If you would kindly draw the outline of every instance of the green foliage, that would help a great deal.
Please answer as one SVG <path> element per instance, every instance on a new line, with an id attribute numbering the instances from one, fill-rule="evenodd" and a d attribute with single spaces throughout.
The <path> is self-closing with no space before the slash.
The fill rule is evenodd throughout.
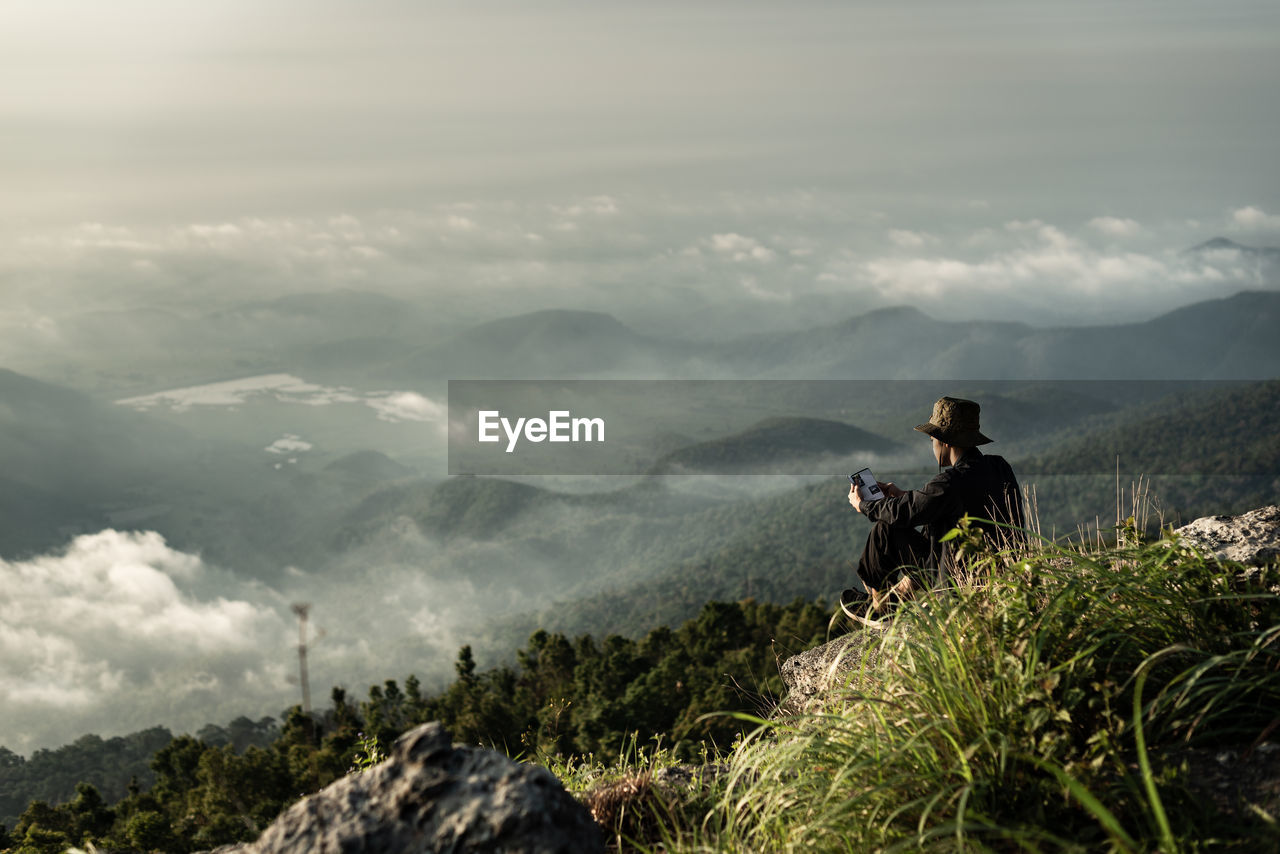
<path id="1" fill-rule="evenodd" d="M 562 603 L 523 621 L 515 621 L 510 632 L 522 631 L 525 637 L 539 628 L 571 635 L 597 631 L 602 625 L 624 635 L 641 635 L 657 625 L 676 626 L 697 616 L 708 600 L 728 601 L 749 598 L 782 603 L 796 597 L 807 599 L 829 598 L 848 585 L 853 570 L 850 561 L 870 525 L 844 502 L 848 482 L 811 485 L 779 495 L 704 511 L 686 528 L 661 534 L 671 554 L 678 555 L 661 572 L 632 586 Z M 707 538 L 707 532 L 733 532 L 733 536 L 718 542 Z"/>
<path id="2" fill-rule="evenodd" d="M 1126 409 L 1123 420 L 1103 429 L 1090 429 L 1082 435 L 1063 435 L 1048 451 L 1015 462 L 1023 483 L 1037 486 L 1045 531 L 1055 524 L 1060 531 L 1071 531 L 1080 520 L 1091 520 L 1101 507 L 1107 519 L 1115 505 L 1117 487 L 1141 479 L 1161 498 L 1158 512 L 1164 521 L 1182 523 L 1203 515 L 1240 512 L 1274 502 L 1280 483 L 1280 448 L 1274 440 L 1275 413 L 1280 409 L 1280 379 L 1211 389 L 1192 388 L 1169 396 L 1144 409 L 1139 416 Z"/>
<path id="3" fill-rule="evenodd" d="M 20 851 L 61 851 L 72 845 L 186 852 L 252 839 L 292 802 L 344 775 L 376 765 L 401 733 L 422 721 L 442 720 L 460 742 L 487 745 L 563 767 L 601 767 L 618 760 L 652 766 L 682 757 L 706 757 L 714 745 L 728 745 L 744 727 L 732 718 L 705 716 L 726 709 L 755 710 L 772 705 L 781 689 L 773 643 L 790 651 L 824 640 L 828 617 L 825 607 L 799 600 L 785 607 L 748 600 L 736 603 L 708 602 L 697 618 L 676 629 L 658 628 L 639 640 L 611 634 L 601 641 L 538 630 L 517 654 L 515 666 L 480 671 L 468 646 L 459 651 L 456 681 L 438 695 L 425 695 L 415 677 L 371 686 L 366 700 L 353 704 L 343 688 L 333 688 L 330 709 L 308 715 L 296 706 L 286 712 L 280 729 L 245 719 L 170 739 L 149 761 L 155 784 L 146 790 L 136 785 L 109 810 L 92 787 L 78 787 L 75 799 L 56 807 L 36 800 L 22 813 L 8 843 Z M 268 745 L 235 749 L 254 733 L 275 733 Z"/>
<path id="4" fill-rule="evenodd" d="M 20 817 L 8 844 L 17 844 L 14 850 L 23 854 L 45 853 L 59 854 L 70 845 L 100 837 L 112 827 L 115 817 L 115 812 L 107 807 L 98 791 L 90 783 L 77 784 L 75 798 L 69 802 L 55 807 L 43 801 L 33 801 Z"/>
<path id="5" fill-rule="evenodd" d="M 1156 413 L 1133 417 L 1118 426 L 1059 443 L 1052 451 L 1025 462 L 1027 471 L 1072 474 L 1113 474 L 1118 456 L 1125 473 L 1195 475 L 1253 475 L 1274 477 L 1280 473 L 1280 448 L 1274 440 L 1276 411 L 1280 411 L 1280 379 L 1220 389 L 1183 391 L 1161 402 Z"/>
<path id="6" fill-rule="evenodd" d="M 145 851 L 164 850 L 172 845 L 172 836 L 167 818 L 158 811 L 146 810 L 133 814 L 125 825 L 124 836 L 128 843 L 135 848 Z"/>
<path id="7" fill-rule="evenodd" d="M 729 744 L 741 728 L 727 719 L 702 720 L 704 714 L 725 709 L 757 710 L 771 704 L 781 690 L 774 640 L 785 650 L 801 649 L 823 639 L 829 616 L 823 607 L 798 601 L 784 607 L 747 600 L 739 603 L 707 602 L 699 616 L 674 631 L 661 626 L 639 640 L 611 634 L 598 642 L 585 634 L 572 641 L 565 634 L 537 630 L 517 656 L 517 665 L 478 673 L 468 646 L 460 650 L 457 681 L 435 699 L 401 703 L 409 722 L 439 719 L 462 741 L 493 746 L 511 753 L 540 755 L 571 754 L 616 757 L 626 741 L 638 732 L 644 737 L 666 737 L 678 754 L 695 754 L 703 742 Z M 386 691 L 373 689 L 368 719 L 386 704 Z"/>
<path id="8" fill-rule="evenodd" d="M 380 747 L 376 738 L 360 733 L 357 742 L 357 751 L 350 770 L 354 772 L 360 772 L 375 766 L 386 758 Z"/>
<path id="9" fill-rule="evenodd" d="M 920 600 L 903 609 L 888 632 L 874 639 L 851 676 L 849 689 L 835 694 L 825 713 L 762 725 L 733 756 L 728 784 L 702 831 L 700 844 L 720 850 L 912 850 L 1055 849 L 1176 850 L 1212 839 L 1257 850 L 1277 844 L 1274 818 L 1206 812 L 1178 755 L 1189 746 L 1253 745 L 1272 731 L 1280 701 L 1280 597 L 1271 590 L 1280 578 L 1276 566 L 1245 581 L 1236 567 L 1219 567 L 1165 540 L 1088 554 L 1055 550 L 1001 569 L 990 562 L 974 564 L 974 576 L 947 598 Z"/>
<path id="10" fill-rule="evenodd" d="M 19 815 L 32 799 L 56 803 L 66 802 L 76 796 L 78 783 L 91 783 L 109 803 L 125 797 L 130 779 L 135 777 L 144 784 L 150 784 L 153 778 L 149 763 L 153 754 L 171 741 L 172 733 L 160 726 L 125 736 L 107 739 L 92 734 L 83 736 L 71 744 L 53 750 L 39 749 L 26 759 L 0 746 L 0 823 L 12 828 L 16 825 Z"/>
<path id="11" fill-rule="evenodd" d="M 517 516 L 536 501 L 544 491 L 532 486 L 500 479 L 463 477 L 446 480 L 417 503 L 408 505 L 409 514 L 423 531 L 443 538 L 460 537 L 487 538 L 502 530 Z"/>

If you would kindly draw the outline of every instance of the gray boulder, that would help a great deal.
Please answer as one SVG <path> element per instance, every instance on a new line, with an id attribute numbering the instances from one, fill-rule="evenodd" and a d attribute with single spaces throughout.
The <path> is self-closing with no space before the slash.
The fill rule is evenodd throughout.
<path id="1" fill-rule="evenodd" d="M 1200 518 L 1175 530 L 1188 543 L 1206 555 L 1211 555 L 1221 560 L 1228 560 L 1246 564 L 1259 565 L 1280 557 L 1280 506 L 1270 505 L 1235 516 L 1223 515 Z"/>
<path id="2" fill-rule="evenodd" d="M 886 619 L 877 626 L 861 626 L 850 633 L 786 659 L 780 667 L 781 676 L 789 691 L 774 713 L 774 717 L 801 714 L 818 710 L 832 688 L 846 688 L 857 690 L 876 678 L 877 671 L 887 657 L 894 657 L 908 637 L 908 629 L 903 625 L 895 625 L 891 619 Z"/>
<path id="3" fill-rule="evenodd" d="M 515 762 L 495 751 L 469 747 L 453 747 L 449 733 L 437 721 L 420 726 L 399 738 L 388 760 L 361 773 L 349 775 L 289 808 L 255 842 L 229 849 L 241 854 L 420 854 L 427 852 L 525 852 L 543 854 L 605 851 L 602 832 L 586 808 L 565 791 L 557 778 L 544 768 Z"/>

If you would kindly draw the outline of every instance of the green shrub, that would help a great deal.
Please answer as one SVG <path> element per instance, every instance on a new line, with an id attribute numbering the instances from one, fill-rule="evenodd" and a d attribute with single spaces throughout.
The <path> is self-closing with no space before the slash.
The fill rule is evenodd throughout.
<path id="1" fill-rule="evenodd" d="M 1275 729 L 1280 701 L 1280 608 L 1275 566 L 1245 579 L 1238 566 L 1223 566 L 1164 539 L 1088 553 L 1052 547 L 1023 560 L 991 555 L 970 563 L 970 575 L 945 595 L 909 602 L 853 669 L 847 690 L 833 692 L 823 713 L 763 724 L 734 755 L 724 794 L 708 816 L 698 844 L 719 850 L 1180 850 L 1213 841 L 1275 845 L 1275 818 L 1255 803 L 1252 821 L 1198 808 L 1175 751 L 1195 745 L 1250 746 Z"/>

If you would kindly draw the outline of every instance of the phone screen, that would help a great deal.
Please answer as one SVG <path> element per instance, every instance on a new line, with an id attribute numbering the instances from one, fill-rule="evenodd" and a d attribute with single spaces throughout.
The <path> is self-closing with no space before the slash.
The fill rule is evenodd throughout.
<path id="1" fill-rule="evenodd" d="M 850 476 L 850 480 L 858 489 L 863 500 L 876 500 L 885 497 L 869 467 L 864 469 Z"/>

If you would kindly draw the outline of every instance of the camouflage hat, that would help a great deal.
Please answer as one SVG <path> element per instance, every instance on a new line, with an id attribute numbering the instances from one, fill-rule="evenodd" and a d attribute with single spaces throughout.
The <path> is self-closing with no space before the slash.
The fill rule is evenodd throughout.
<path id="1" fill-rule="evenodd" d="M 980 433 L 979 417 L 980 409 L 979 403 L 969 400 L 947 397 L 942 397 L 936 402 L 929 422 L 915 426 L 915 430 L 925 433 L 949 445 L 960 447 L 973 447 L 994 441 Z"/>

